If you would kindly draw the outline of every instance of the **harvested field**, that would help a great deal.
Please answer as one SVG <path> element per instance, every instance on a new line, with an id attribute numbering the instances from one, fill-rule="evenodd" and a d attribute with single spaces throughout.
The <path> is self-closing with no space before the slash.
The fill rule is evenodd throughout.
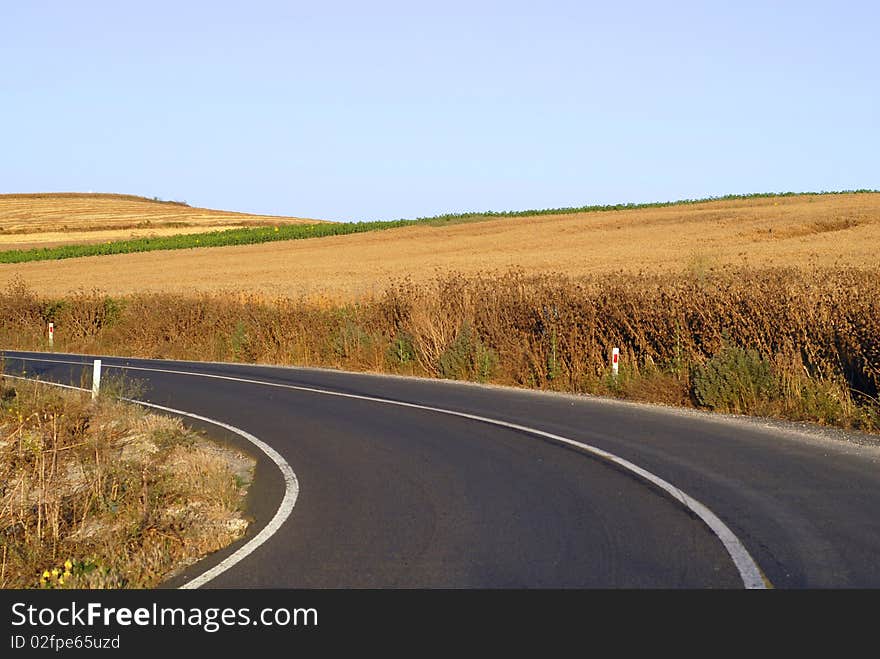
<path id="1" fill-rule="evenodd" d="M 197 232 L 220 228 L 235 228 L 284 224 L 300 224 L 320 222 L 304 218 L 267 216 L 191 207 L 183 203 L 161 201 L 128 195 L 100 194 L 59 193 L 55 194 L 0 194 L 0 250 L 100 242 L 153 235 L 162 236 Z"/>
<path id="2" fill-rule="evenodd" d="M 561 273 L 576 278 L 613 273 L 693 274 L 699 277 L 727 268 L 793 267 L 810 269 L 847 266 L 874 268 L 880 266 L 880 193 L 850 193 L 727 200 L 644 209 L 502 218 L 456 224 L 415 226 L 370 233 L 256 245 L 107 256 L 0 266 L 0 288 L 18 277 L 43 295 L 63 295 L 73 291 L 98 289 L 114 296 L 142 292 L 247 292 L 270 298 L 303 296 L 348 300 L 380 293 L 392 282 L 408 277 L 415 282 L 426 282 L 441 272 L 455 271 L 467 275 L 516 267 L 528 274 Z"/>

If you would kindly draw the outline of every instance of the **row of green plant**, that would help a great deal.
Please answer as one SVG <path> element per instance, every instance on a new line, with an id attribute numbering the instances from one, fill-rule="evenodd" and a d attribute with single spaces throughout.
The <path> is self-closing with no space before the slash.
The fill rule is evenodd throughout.
<path id="1" fill-rule="evenodd" d="M 426 217 L 418 217 L 417 221 L 430 224 L 441 224 L 464 220 L 472 220 L 509 217 L 523 217 L 547 215 L 558 215 L 597 212 L 646 209 L 683 205 L 690 205 L 718 201 L 727 201 L 804 196 L 820 196 L 842 194 L 878 193 L 880 190 L 872 189 L 858 189 L 852 190 L 809 192 L 772 192 L 737 194 L 699 198 L 689 198 L 663 202 L 623 203 L 604 205 L 588 205 L 577 207 L 566 207 L 543 209 L 533 209 L 514 211 L 493 211 L 452 213 Z"/>
<path id="2" fill-rule="evenodd" d="M 358 233 L 411 225 L 417 221 L 396 221 L 390 222 L 297 224 L 271 227 L 239 228 L 184 235 L 138 238 L 94 244 L 71 245 L 21 250 L 9 250 L 0 252 L 0 263 L 20 263 L 33 261 L 56 260 L 92 256 L 135 253 L 162 250 L 171 250 L 253 244 Z"/>
<path id="3" fill-rule="evenodd" d="M 15 263 L 154 251 L 242 245 L 343 235 L 383 230 L 416 225 L 438 226 L 497 218 L 645 209 L 681 205 L 689 205 L 714 201 L 853 193 L 867 193 L 880 192 L 876 190 L 854 190 L 852 191 L 803 193 L 786 192 L 776 193 L 758 193 L 650 203 L 632 203 L 515 211 L 495 211 L 456 213 L 425 217 L 387 221 L 303 224 L 219 230 L 209 232 L 161 237 L 146 237 L 102 243 L 1 251 L 0 263 Z"/>

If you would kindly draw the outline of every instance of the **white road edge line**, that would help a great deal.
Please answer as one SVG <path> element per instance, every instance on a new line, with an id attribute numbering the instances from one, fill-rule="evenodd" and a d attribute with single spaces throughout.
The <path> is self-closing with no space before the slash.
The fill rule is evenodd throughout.
<path id="1" fill-rule="evenodd" d="M 261 440 L 246 431 L 221 421 L 184 411 L 138 400 L 121 398 L 121 400 L 147 407 L 184 416 L 210 423 L 230 431 L 246 439 L 262 451 L 274 462 L 281 472 L 285 483 L 285 492 L 280 505 L 275 514 L 269 522 L 258 534 L 229 556 L 212 568 L 181 585 L 179 589 L 197 589 L 231 568 L 244 559 L 270 538 L 283 524 L 293 511 L 299 492 L 299 486 L 297 478 L 291 467 L 277 451 Z M 92 391 L 88 389 L 24 377 L 1 374 L 6 378 L 35 381 L 53 386 L 84 391 Z"/>
<path id="2" fill-rule="evenodd" d="M 767 589 L 770 583 L 748 551 L 731 529 L 706 506 L 662 478 L 616 455 L 594 446 L 541 430 L 504 421 L 446 409 L 361 395 L 336 392 L 315 388 L 220 375 L 167 369 L 108 364 L 104 364 L 104 368 L 114 368 L 218 379 L 367 401 L 429 411 L 477 421 L 534 435 L 577 448 L 626 469 L 664 491 L 703 521 L 722 543 L 737 569 L 746 589 Z M 89 361 L 83 362 L 32 358 L 12 357 L 12 359 L 43 362 L 88 365 Z"/>

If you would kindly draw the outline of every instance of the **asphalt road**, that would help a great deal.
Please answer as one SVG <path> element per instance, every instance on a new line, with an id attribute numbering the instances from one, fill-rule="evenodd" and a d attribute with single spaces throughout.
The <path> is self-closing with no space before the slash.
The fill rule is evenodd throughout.
<path id="1" fill-rule="evenodd" d="M 446 382 L 307 369 L 104 358 L 105 378 L 127 365 L 126 377 L 141 382 L 143 400 L 208 417 L 247 431 L 269 445 L 294 469 L 299 488 L 292 514 L 256 550 L 205 584 L 205 588 L 743 588 L 743 575 L 719 535 L 677 499 L 630 470 L 522 427 L 571 439 L 611 453 L 668 482 L 702 504 L 726 525 L 771 585 L 778 588 L 880 588 L 880 446 L 848 435 L 801 432 L 795 427 L 588 398 Z M 240 445 L 258 458 L 257 475 L 250 494 L 251 530 L 244 540 L 188 569 L 167 586 L 179 586 L 223 561 L 268 525 L 286 492 L 279 466 L 238 436 L 206 423 L 194 422 L 213 436 Z M 5 371 L 80 386 L 82 366 L 66 362 L 92 363 L 88 356 L 5 352 Z M 384 403 L 352 396 L 402 402 L 461 413 Z M 460 415 L 485 417 L 517 428 Z"/>

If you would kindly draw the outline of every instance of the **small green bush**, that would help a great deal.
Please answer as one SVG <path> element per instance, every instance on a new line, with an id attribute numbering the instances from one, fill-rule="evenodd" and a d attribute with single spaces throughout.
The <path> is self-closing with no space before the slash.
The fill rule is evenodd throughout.
<path id="1" fill-rule="evenodd" d="M 230 337 L 229 341 L 232 353 L 234 359 L 247 359 L 251 351 L 249 338 L 243 322 L 239 320 L 236 324 L 235 328 Z"/>
<path id="2" fill-rule="evenodd" d="M 59 317 L 66 307 L 69 306 L 69 302 L 62 300 L 51 300 L 46 302 L 42 305 L 41 314 L 43 321 L 47 323 L 50 322 L 57 323 Z"/>
<path id="3" fill-rule="evenodd" d="M 358 357 L 364 349 L 371 345 L 372 339 L 356 321 L 346 316 L 342 321 L 338 330 L 335 334 L 332 341 L 332 348 L 333 352 L 338 358 L 345 359 L 352 359 Z"/>
<path id="4" fill-rule="evenodd" d="M 123 309 L 124 301 L 107 296 L 104 298 L 103 305 L 103 327 L 109 327 L 113 325 L 118 321 Z"/>
<path id="5" fill-rule="evenodd" d="M 705 363 L 696 367 L 692 375 L 693 396 L 699 405 L 718 411 L 732 413 L 760 413 L 775 395 L 779 387 L 769 362 L 763 359 L 756 350 L 725 344 L 719 352 Z"/>
<path id="6" fill-rule="evenodd" d="M 491 377 L 498 365 L 498 358 L 495 352 L 483 344 L 469 323 L 464 323 L 454 341 L 448 346 L 439 359 L 439 369 L 441 377 L 448 379 L 466 379 L 484 382 Z"/>
<path id="7" fill-rule="evenodd" d="M 387 359 L 390 364 L 394 366 L 403 366 L 412 363 L 415 358 L 415 350 L 412 338 L 408 333 L 400 333 L 392 342 L 387 351 Z"/>

